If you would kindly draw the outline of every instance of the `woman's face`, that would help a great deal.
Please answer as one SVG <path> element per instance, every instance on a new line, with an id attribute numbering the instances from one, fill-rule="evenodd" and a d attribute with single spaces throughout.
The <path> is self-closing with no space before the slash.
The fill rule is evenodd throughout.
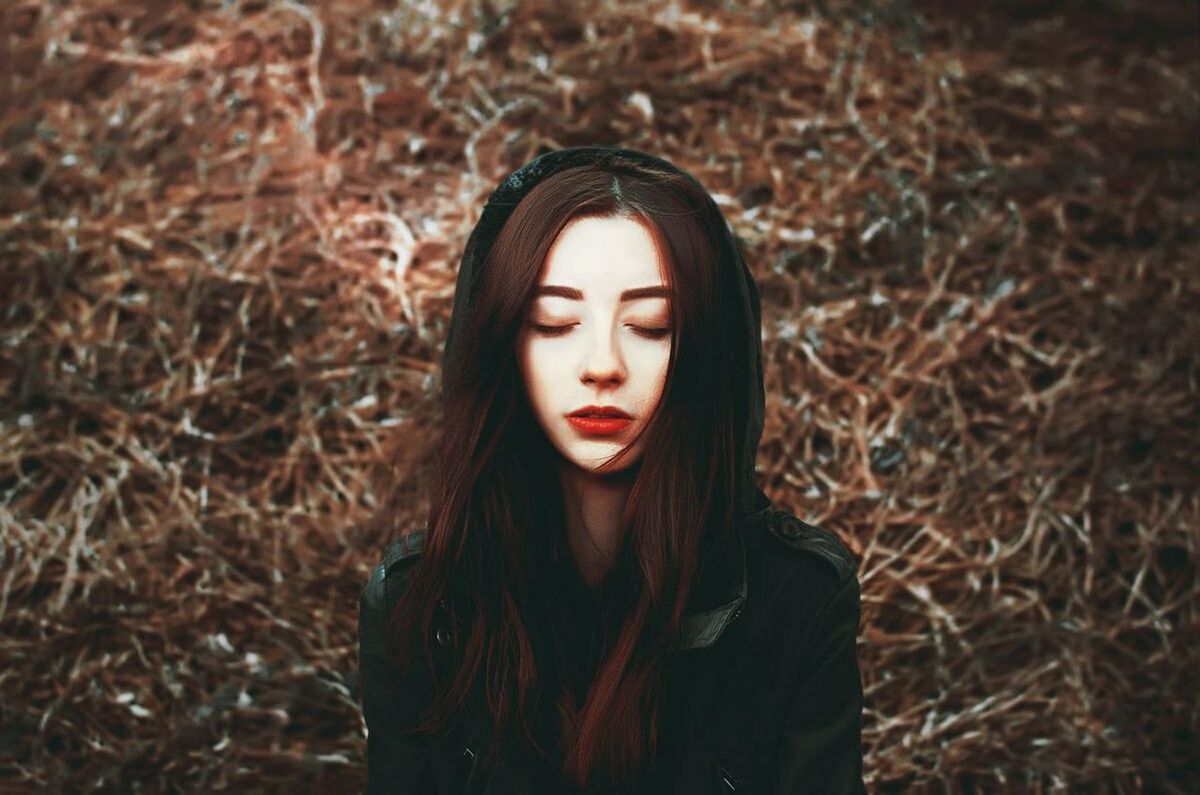
<path id="1" fill-rule="evenodd" d="M 628 218 L 581 218 L 570 223 L 556 239 L 543 266 L 532 307 L 517 341 L 518 362 L 535 416 L 553 445 L 567 461 L 589 472 L 610 475 L 639 461 L 646 437 L 640 438 L 625 460 L 608 469 L 602 465 L 642 429 L 662 395 L 671 348 L 671 315 L 664 272 L 649 232 L 638 222 Z M 626 420 L 594 420 L 569 415 L 587 407 L 613 407 L 630 416 Z"/>

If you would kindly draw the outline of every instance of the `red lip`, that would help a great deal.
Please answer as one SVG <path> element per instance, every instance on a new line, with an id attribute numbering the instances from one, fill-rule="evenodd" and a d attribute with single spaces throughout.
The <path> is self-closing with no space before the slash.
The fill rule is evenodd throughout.
<path id="1" fill-rule="evenodd" d="M 567 415 L 568 422 L 579 432 L 591 435 L 613 435 L 625 430 L 632 420 L 629 414 L 614 406 L 599 406 L 589 405 L 576 410 Z"/>
<path id="2" fill-rule="evenodd" d="M 592 435 L 611 435 L 618 434 L 631 424 L 632 420 L 626 417 L 588 417 L 569 415 L 566 420 L 579 432 Z"/>
<path id="3" fill-rule="evenodd" d="M 615 406 L 602 406 L 588 405 L 570 412 L 569 417 L 591 414 L 596 415 L 602 415 L 606 418 L 617 418 L 632 419 L 631 415 Z"/>

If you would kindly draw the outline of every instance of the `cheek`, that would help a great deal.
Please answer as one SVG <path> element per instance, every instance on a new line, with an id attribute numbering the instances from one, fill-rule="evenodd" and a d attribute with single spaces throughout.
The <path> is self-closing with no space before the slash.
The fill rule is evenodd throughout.
<path id="1" fill-rule="evenodd" d="M 646 366 L 647 371 L 653 373 L 653 381 L 660 386 L 664 382 L 669 364 L 670 351 L 668 347 L 657 351 L 647 357 Z"/>
<path id="2" fill-rule="evenodd" d="M 639 365 L 640 371 L 645 374 L 639 390 L 641 394 L 644 405 L 652 406 L 660 399 L 664 389 L 669 362 L 669 351 L 647 353 L 646 357 Z"/>
<path id="3" fill-rule="evenodd" d="M 539 392 L 537 383 L 538 373 L 532 365 L 533 359 L 528 345 L 522 345 L 518 347 L 517 360 L 517 369 L 524 390 L 531 404 L 536 407 L 539 397 Z"/>
<path id="4" fill-rule="evenodd" d="M 540 350 L 536 343 L 531 343 L 524 350 L 521 359 L 521 374 L 527 392 L 533 405 L 540 410 L 551 407 L 554 397 L 554 385 L 563 383 L 561 374 L 556 371 L 555 358 L 548 351 Z"/>

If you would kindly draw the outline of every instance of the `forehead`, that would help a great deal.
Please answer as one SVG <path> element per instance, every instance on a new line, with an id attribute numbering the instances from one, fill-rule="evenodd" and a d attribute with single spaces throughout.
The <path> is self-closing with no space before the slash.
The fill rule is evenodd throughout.
<path id="1" fill-rule="evenodd" d="M 627 218 L 583 218 L 573 221 L 561 232 L 549 251 L 540 279 L 541 284 L 570 286 L 582 290 L 586 300 L 607 300 L 632 287 L 662 286 L 666 284 L 666 272 L 650 233 L 640 222 Z"/>

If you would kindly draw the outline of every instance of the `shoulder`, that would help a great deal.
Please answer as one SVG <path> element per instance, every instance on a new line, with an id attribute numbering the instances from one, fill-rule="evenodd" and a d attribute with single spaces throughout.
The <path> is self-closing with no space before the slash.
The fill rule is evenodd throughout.
<path id="1" fill-rule="evenodd" d="M 858 575 L 859 561 L 844 541 L 833 531 L 802 520 L 787 511 L 772 507 L 763 512 L 757 539 L 757 554 L 751 553 L 749 563 L 756 583 L 750 583 L 750 591 L 758 590 L 766 625 L 773 627 L 772 632 L 806 639 L 799 646 L 807 648 L 818 637 L 840 636 L 853 637 L 860 620 L 861 590 Z"/>
<path id="2" fill-rule="evenodd" d="M 813 616 L 821 613 L 839 594 L 850 600 L 858 593 L 858 560 L 844 541 L 835 533 L 825 528 L 802 520 L 786 510 L 770 507 L 756 517 L 757 532 L 752 533 L 754 543 L 748 544 L 748 561 L 751 590 L 758 590 L 766 602 L 781 602 L 801 615 Z"/>
<path id="3" fill-rule="evenodd" d="M 774 548 L 784 555 L 798 557 L 815 564 L 833 578 L 835 586 L 842 587 L 848 580 L 856 578 L 858 561 L 847 545 L 834 532 L 802 520 L 785 510 L 771 508 L 766 511 L 766 533 Z"/>
<path id="4" fill-rule="evenodd" d="M 362 604 L 369 609 L 387 609 L 396 603 L 404 585 L 411 576 L 415 564 L 423 553 L 426 531 L 422 528 L 393 539 L 384 550 L 378 562 L 373 569 L 362 593 Z"/>

